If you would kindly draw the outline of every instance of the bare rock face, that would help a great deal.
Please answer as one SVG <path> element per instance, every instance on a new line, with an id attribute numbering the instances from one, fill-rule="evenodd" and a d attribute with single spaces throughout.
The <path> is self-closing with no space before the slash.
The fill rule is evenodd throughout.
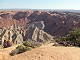
<path id="1" fill-rule="evenodd" d="M 50 14 L 46 12 L 42 12 L 38 11 L 37 12 L 35 11 L 31 14 L 30 15 L 28 18 L 29 20 L 34 21 L 43 21 L 47 19 L 49 16 L 50 18 Z"/>
<path id="2" fill-rule="evenodd" d="M 23 42 L 23 36 L 20 34 L 18 34 L 15 41 L 15 44 L 19 44 Z"/>
<path id="3" fill-rule="evenodd" d="M 4 44 L 6 48 L 8 44 L 10 46 L 12 41 L 16 43 L 17 44 L 21 43 L 26 40 L 30 39 L 35 41 L 42 42 L 46 41 L 53 40 L 53 36 L 55 36 L 59 37 L 67 35 L 71 29 L 76 27 L 77 29 L 77 27 L 80 28 L 80 13 L 68 12 L 56 12 L 52 11 L 54 12 L 45 11 L 47 12 L 43 11 L 19 11 L 13 12 L 15 11 L 10 11 L 9 14 L 6 10 L 5 12 L 0 12 L 0 28 L 2 31 L 0 33 L 2 34 L 0 34 L 1 36 L 0 37 L 2 40 L 2 45 Z M 19 32 L 18 33 L 17 29 L 20 28 Z M 10 30 L 10 27 L 11 29 L 11 31 L 7 31 Z M 5 40 L 5 43 L 3 43 L 4 42 Z M 6 31 L 4 31 L 5 29 Z M 12 26 L 12 29 L 11 27 Z"/>
<path id="4" fill-rule="evenodd" d="M 38 40 L 41 41 L 52 41 L 53 40 L 53 36 L 51 36 L 51 35 L 47 33 L 42 30 L 40 30 L 39 33 Z"/>
<path id="5" fill-rule="evenodd" d="M 20 20 L 18 19 L 24 18 L 26 13 L 24 12 L 20 12 L 16 13 L 13 17 L 13 19 Z"/>
<path id="6" fill-rule="evenodd" d="M 4 30 L 1 35 L 2 37 L 1 41 L 2 39 L 1 43 L 2 41 L 1 45 L 2 43 L 2 47 L 7 48 L 5 47 L 10 47 L 11 46 L 13 42 L 11 41 L 13 40 L 12 37 L 14 33 L 12 32 L 14 31 L 8 30 Z"/>
<path id="7" fill-rule="evenodd" d="M 24 40 L 26 40 L 26 39 L 32 39 L 32 35 L 33 35 L 33 33 L 36 33 L 36 30 L 35 30 L 36 29 L 36 27 L 40 30 L 42 29 L 44 29 L 45 25 L 44 25 L 44 21 L 31 22 L 31 23 L 29 23 L 29 27 L 27 28 L 26 34 L 25 34 Z M 35 32 L 34 32 L 35 31 Z M 35 38 L 34 39 L 35 39 Z"/>
<path id="8" fill-rule="evenodd" d="M 76 27 L 80 28 L 79 25 L 80 27 L 79 21 L 80 23 L 80 14 L 78 13 L 62 12 L 44 12 L 36 11 L 38 12 L 33 12 L 28 18 L 29 20 L 34 21 L 44 21 L 45 26 L 44 31 L 52 35 L 53 36 L 65 36 L 67 33 L 68 35 L 68 33 L 72 28 Z"/>
<path id="9" fill-rule="evenodd" d="M 34 31 L 32 36 L 32 40 L 34 40 L 40 42 L 48 41 L 53 40 L 53 36 L 50 35 L 42 30 L 40 30 L 36 27 Z"/>
<path id="10" fill-rule="evenodd" d="M 7 14 L 3 13 L 5 14 L 1 14 L 0 17 L 7 19 L 12 19 L 13 15 L 14 14 L 5 13 Z"/>
<path id="11" fill-rule="evenodd" d="M 0 12 L 0 28 L 5 29 L 3 28 L 7 28 L 13 25 L 16 27 L 20 26 L 23 27 L 21 26 L 28 27 L 29 28 L 32 23 L 34 27 L 35 26 L 36 26 L 37 24 L 38 29 L 41 25 L 39 24 L 43 23 L 39 21 L 43 21 L 45 26 L 43 30 L 53 36 L 65 36 L 67 33 L 68 35 L 68 33 L 71 29 L 76 27 L 80 28 L 80 13 L 68 12 L 62 12 L 48 11 L 8 11 L 8 14 L 7 11 L 4 12 Z M 34 24 L 35 22 L 35 25 Z"/>
<path id="12" fill-rule="evenodd" d="M 11 18 L 18 20 L 23 19 L 21 18 L 26 18 L 32 13 L 28 11 L 26 12 L 20 12 L 22 11 L 18 12 Z"/>
<path id="13" fill-rule="evenodd" d="M 52 36 L 49 34 L 43 31 L 43 30 L 45 26 L 43 22 L 44 21 L 39 21 L 32 23 L 28 26 L 30 26 L 28 29 L 26 33 L 26 37 L 25 35 L 26 39 L 31 39 L 35 41 L 41 42 L 53 40 L 53 36 Z"/>
<path id="14" fill-rule="evenodd" d="M 37 26 L 34 30 L 33 34 L 32 35 L 32 40 L 33 40 L 37 41 L 39 32 L 39 28 L 38 30 Z"/>
<path id="15" fill-rule="evenodd" d="M 23 42 L 23 37 L 21 33 L 21 30 L 15 30 L 17 31 L 13 30 L 12 31 L 12 27 L 10 30 L 4 30 L 2 34 L 1 33 L 2 39 L 1 38 L 2 42 L 1 40 L 2 44 L 1 42 L 2 46 L 2 47 L 7 48 L 5 47 L 9 47 L 14 43 L 15 44 L 19 44 Z"/>
<path id="16" fill-rule="evenodd" d="M 32 26 L 34 28 L 38 27 L 36 28 L 40 29 L 44 29 L 45 25 L 44 26 L 44 21 L 35 21 L 29 24 L 29 26 Z"/>

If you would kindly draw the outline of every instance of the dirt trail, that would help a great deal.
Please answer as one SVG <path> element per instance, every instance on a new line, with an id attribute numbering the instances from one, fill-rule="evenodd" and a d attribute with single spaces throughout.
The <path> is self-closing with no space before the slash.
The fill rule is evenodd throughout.
<path id="1" fill-rule="evenodd" d="M 59 47 L 52 46 L 52 44 L 47 44 L 49 45 L 44 45 L 40 47 L 33 49 L 30 51 L 25 52 L 21 54 L 10 57 L 4 60 L 80 60 L 80 48 L 76 47 L 63 47 L 57 46 Z"/>

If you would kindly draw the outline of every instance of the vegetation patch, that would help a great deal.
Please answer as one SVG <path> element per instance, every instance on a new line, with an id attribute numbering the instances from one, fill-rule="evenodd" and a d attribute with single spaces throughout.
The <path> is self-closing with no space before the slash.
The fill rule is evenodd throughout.
<path id="1" fill-rule="evenodd" d="M 26 41 L 16 47 L 16 49 L 11 51 L 10 54 L 12 56 L 16 55 L 14 54 L 19 54 L 24 52 L 27 51 L 32 50 L 30 49 L 35 48 L 40 46 L 42 45 L 38 42 L 33 41 L 29 39 L 29 40 Z"/>
<path id="2" fill-rule="evenodd" d="M 72 32 L 71 30 L 68 35 L 64 37 L 59 37 L 61 38 L 56 39 L 56 43 L 57 41 L 60 45 L 67 46 L 76 46 L 80 47 L 80 28 L 74 28 L 73 30 L 72 28 Z"/>

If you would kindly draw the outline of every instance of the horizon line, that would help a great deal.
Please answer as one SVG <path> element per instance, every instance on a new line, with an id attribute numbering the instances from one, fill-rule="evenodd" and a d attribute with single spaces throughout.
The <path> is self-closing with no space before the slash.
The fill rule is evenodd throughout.
<path id="1" fill-rule="evenodd" d="M 78 10 L 78 9 L 50 9 L 50 8 L 48 9 L 48 8 L 45 8 L 45 9 L 42 8 L 39 8 L 37 9 L 37 8 L 2 8 L 2 9 L 0 9 L 0 10 Z M 80 9 L 79 10 L 80 10 Z"/>

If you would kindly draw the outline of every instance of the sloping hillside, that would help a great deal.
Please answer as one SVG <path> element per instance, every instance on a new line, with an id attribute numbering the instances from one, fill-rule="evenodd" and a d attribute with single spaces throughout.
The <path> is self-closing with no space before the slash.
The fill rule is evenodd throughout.
<path id="1" fill-rule="evenodd" d="M 43 21 L 45 26 L 44 31 L 48 33 L 53 36 L 65 36 L 71 29 L 76 27 L 80 28 L 80 13 L 68 12 L 62 12 L 50 11 L 44 12 L 46 11 L 34 11 L 30 10 L 32 11 L 0 11 L 0 28 L 5 29 L 3 28 L 7 28 L 7 29 L 11 27 L 12 26 L 15 28 L 19 26 L 20 27 L 25 26 L 29 27 L 27 26 L 32 23 L 37 22 Z"/>
<path id="2" fill-rule="evenodd" d="M 60 46 L 56 47 L 51 45 L 53 44 L 47 44 L 49 45 L 45 45 L 34 49 L 30 51 L 25 52 L 21 54 L 10 57 L 6 59 L 2 59 L 5 60 L 21 60 L 19 59 L 24 60 L 80 60 L 80 55 L 79 51 L 80 53 L 80 48 L 76 47 L 62 47 Z M 6 57 L 7 57 L 7 56 L 6 55 Z"/>

